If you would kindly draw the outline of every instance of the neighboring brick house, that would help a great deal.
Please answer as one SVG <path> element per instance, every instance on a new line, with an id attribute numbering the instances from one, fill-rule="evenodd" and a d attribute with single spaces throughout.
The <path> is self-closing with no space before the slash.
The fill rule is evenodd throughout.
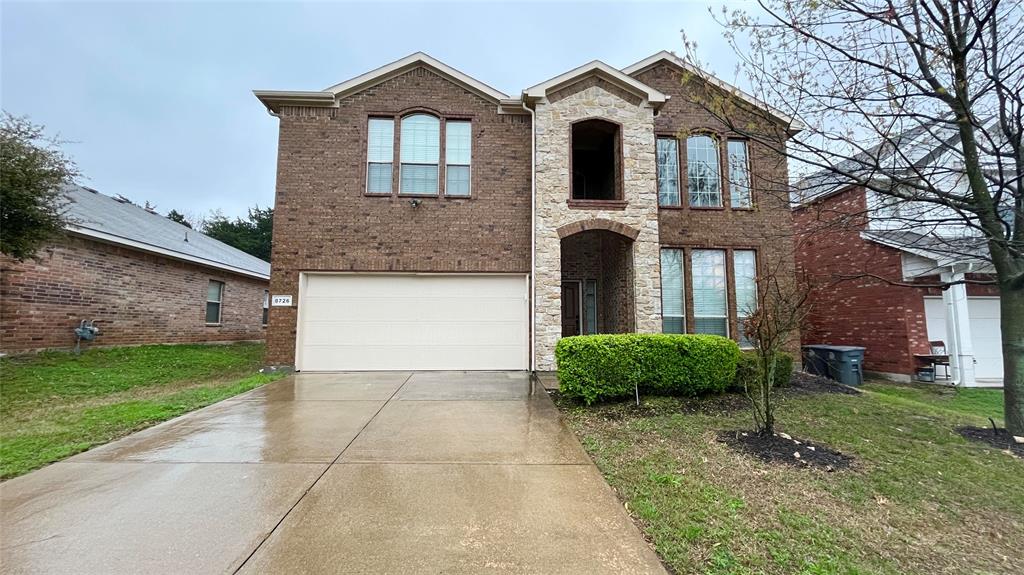
<path id="1" fill-rule="evenodd" d="M 766 147 L 738 138 L 688 97 L 690 89 L 719 90 L 783 135 L 796 124 L 745 95 L 713 78 L 703 80 L 674 55 L 663 51 L 620 71 L 596 61 L 529 88 L 514 99 L 420 52 L 319 92 L 256 91 L 256 95 L 280 122 L 278 172 L 271 282 L 273 296 L 290 296 L 271 309 L 267 361 L 303 370 L 376 369 L 554 369 L 554 345 L 563 336 L 585 333 L 660 332 L 716 333 L 738 338 L 742 317 L 752 303 L 754 275 L 763 261 L 781 261 L 784 274 L 792 272 L 792 216 L 785 196 L 765 191 L 770 182 L 786 181 L 786 160 Z"/>
<path id="2" fill-rule="evenodd" d="M 41 249 L 34 258 L 21 263 L 6 257 L 0 259 L 0 347 L 3 354 L 75 346 L 74 330 L 82 320 L 95 320 L 100 333 L 91 345 L 103 346 L 166 343 L 220 342 L 264 339 L 270 264 L 136 205 L 78 186 L 65 187 L 67 224 L 66 235 Z"/>
<path id="3" fill-rule="evenodd" d="M 964 386 L 1001 385 L 1003 371 L 1000 329 L 1000 303 L 996 285 L 958 282 L 991 279 L 983 240 L 957 221 L 958 216 L 945 208 L 921 202 L 897 201 L 860 186 L 844 184 L 831 174 L 819 173 L 804 180 L 800 186 L 806 195 L 793 212 L 797 231 L 796 260 L 799 272 L 814 286 L 808 324 L 802 335 L 802 343 L 865 346 L 864 369 L 893 379 L 910 380 L 919 368 L 928 366 L 934 342 L 940 342 L 952 365 L 936 367 L 937 375 Z M 932 287 L 946 282 L 953 284 L 947 290 Z"/>

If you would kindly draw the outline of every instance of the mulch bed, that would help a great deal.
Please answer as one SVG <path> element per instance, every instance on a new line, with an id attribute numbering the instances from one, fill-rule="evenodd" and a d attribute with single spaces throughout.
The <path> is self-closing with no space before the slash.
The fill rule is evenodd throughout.
<path id="1" fill-rule="evenodd" d="M 824 377 L 800 371 L 795 371 L 791 378 L 789 387 L 784 389 L 797 393 L 828 393 L 854 395 L 858 395 L 861 393 L 858 389 L 838 383 L 837 381 Z"/>
<path id="2" fill-rule="evenodd" d="M 741 452 L 754 456 L 767 463 L 774 463 L 790 465 L 796 467 L 822 469 L 829 472 L 848 468 L 854 462 L 852 457 L 818 444 L 793 438 L 783 433 L 778 433 L 768 436 L 762 436 L 753 432 L 732 431 L 719 433 L 718 440 Z"/>
<path id="3" fill-rule="evenodd" d="M 1009 451 L 1019 457 L 1024 457 L 1024 444 L 1016 443 L 1012 435 L 1005 429 L 994 429 L 990 427 L 979 427 L 968 426 L 956 428 L 956 431 L 963 437 L 971 441 L 981 443 L 1000 450 Z"/>

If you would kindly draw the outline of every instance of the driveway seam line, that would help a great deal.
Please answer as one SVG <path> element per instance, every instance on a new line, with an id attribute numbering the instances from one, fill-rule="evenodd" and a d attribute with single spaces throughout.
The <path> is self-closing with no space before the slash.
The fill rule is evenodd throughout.
<path id="1" fill-rule="evenodd" d="M 410 372 L 408 377 L 403 382 L 366 422 L 331 462 L 326 464 L 324 469 L 302 493 L 300 496 L 288 509 L 232 573 L 235 575 L 245 566 L 283 523 L 291 513 L 301 502 L 322 478 L 341 457 L 348 448 L 359 436 L 372 421 L 409 381 L 415 372 Z"/>

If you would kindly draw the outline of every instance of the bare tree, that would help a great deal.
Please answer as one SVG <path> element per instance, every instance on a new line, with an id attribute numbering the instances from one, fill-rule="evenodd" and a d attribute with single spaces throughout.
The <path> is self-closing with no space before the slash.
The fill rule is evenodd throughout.
<path id="1" fill-rule="evenodd" d="M 880 198 L 915 206 L 911 213 L 893 215 L 918 237 L 927 237 L 929 251 L 982 259 L 991 266 L 992 280 L 961 275 L 940 277 L 935 284 L 943 288 L 972 281 L 995 283 L 1000 292 L 1006 426 L 1014 435 L 1024 435 L 1024 196 L 1020 185 L 1024 167 L 1024 3 L 1000 0 L 758 0 L 759 14 L 723 11 L 719 19 L 740 63 L 737 70 L 766 107 L 751 106 L 710 86 L 695 98 L 731 130 L 788 157 L 796 174 L 805 176 L 801 191 L 807 197 L 844 186 L 859 186 Z M 704 75 L 694 44 L 686 42 L 687 57 L 698 75 Z M 958 228 L 962 233 L 936 233 Z"/>
<path id="2" fill-rule="evenodd" d="M 809 310 L 808 302 L 811 291 L 808 284 L 796 278 L 789 267 L 781 263 L 761 265 L 756 280 L 756 302 L 747 302 L 743 327 L 745 337 L 753 344 L 758 365 L 754 378 L 744 378 L 744 392 L 751 402 L 756 432 L 768 436 L 774 434 L 775 412 L 774 392 L 780 355 L 791 349 L 798 338 Z"/>

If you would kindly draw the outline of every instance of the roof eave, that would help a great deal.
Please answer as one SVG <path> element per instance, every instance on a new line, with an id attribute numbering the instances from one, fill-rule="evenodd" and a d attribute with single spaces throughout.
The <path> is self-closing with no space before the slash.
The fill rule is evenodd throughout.
<path id="1" fill-rule="evenodd" d="M 100 231 L 72 224 L 67 224 L 64 229 L 69 233 L 105 243 L 121 246 L 178 260 L 253 278 L 264 280 L 269 280 L 269 273 L 265 274 L 256 271 L 238 267 L 149 244 Z"/>
<path id="2" fill-rule="evenodd" d="M 595 60 L 543 82 L 523 90 L 523 101 L 535 101 L 546 97 L 550 93 L 571 85 L 583 78 L 590 75 L 596 75 L 621 87 L 645 99 L 650 105 L 656 109 L 660 108 L 669 98 L 669 96 L 613 68 L 602 62 Z"/>
<path id="3" fill-rule="evenodd" d="M 269 111 L 276 113 L 284 106 L 321 107 L 337 107 L 338 103 L 335 95 L 329 92 L 299 91 L 253 90 L 253 94 L 262 102 Z"/>

